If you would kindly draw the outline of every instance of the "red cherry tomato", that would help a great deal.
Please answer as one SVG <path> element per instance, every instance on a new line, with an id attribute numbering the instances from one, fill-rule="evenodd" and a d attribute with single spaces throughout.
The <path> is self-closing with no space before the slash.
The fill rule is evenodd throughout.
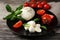
<path id="1" fill-rule="evenodd" d="M 41 16 L 41 15 L 45 14 L 45 10 L 39 10 L 38 9 L 37 14 Z"/>
<path id="2" fill-rule="evenodd" d="M 36 8 L 36 4 L 34 3 L 30 3 L 30 7 L 35 8 Z"/>
<path id="3" fill-rule="evenodd" d="M 37 0 L 35 1 L 39 1 L 41 0 Z"/>
<path id="4" fill-rule="evenodd" d="M 30 0 L 30 2 L 35 2 L 35 0 Z"/>
<path id="5" fill-rule="evenodd" d="M 24 3 L 24 7 L 26 7 L 30 5 L 28 4 L 30 3 L 26 2 Z"/>
<path id="6" fill-rule="evenodd" d="M 45 4 L 44 7 L 45 11 L 46 10 L 50 9 L 50 5 L 49 4 Z"/>
<path id="7" fill-rule="evenodd" d="M 44 5 L 48 3 L 46 1 L 42 1 L 41 4 Z"/>
<path id="8" fill-rule="evenodd" d="M 51 23 L 52 19 L 50 15 L 51 14 L 45 14 L 42 16 L 42 20 L 43 24 L 47 24 Z"/>
<path id="9" fill-rule="evenodd" d="M 51 18 L 52 19 L 55 17 L 53 15 L 49 15 Z"/>
<path id="10" fill-rule="evenodd" d="M 39 3 L 37 6 L 37 8 L 43 8 L 42 4 Z"/>
<path id="11" fill-rule="evenodd" d="M 22 22 L 21 20 L 19 21 L 13 25 L 13 28 L 17 28 L 21 27 L 23 23 Z"/>
<path id="12" fill-rule="evenodd" d="M 35 3 L 38 4 L 36 5 L 40 4 L 40 1 L 39 1 Z"/>
<path id="13" fill-rule="evenodd" d="M 42 23 L 45 24 L 46 24 L 48 20 L 47 19 L 46 17 L 42 17 Z"/>

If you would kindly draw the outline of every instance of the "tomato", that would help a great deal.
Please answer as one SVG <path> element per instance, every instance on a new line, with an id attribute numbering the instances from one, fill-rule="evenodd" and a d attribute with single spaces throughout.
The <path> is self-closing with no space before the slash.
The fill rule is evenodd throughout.
<path id="1" fill-rule="evenodd" d="M 41 0 L 37 0 L 35 1 L 39 1 Z"/>
<path id="2" fill-rule="evenodd" d="M 45 4 L 44 7 L 45 11 L 46 10 L 50 9 L 50 5 L 49 4 Z"/>
<path id="3" fill-rule="evenodd" d="M 17 28 L 21 27 L 23 23 L 22 22 L 21 20 L 17 22 L 13 25 L 13 28 Z"/>
<path id="4" fill-rule="evenodd" d="M 48 3 L 46 1 L 42 1 L 41 4 L 44 5 Z"/>
<path id="5" fill-rule="evenodd" d="M 43 8 L 42 4 L 40 2 L 37 6 L 37 8 Z"/>
<path id="6" fill-rule="evenodd" d="M 35 0 L 30 0 L 31 2 L 35 2 Z"/>
<path id="7" fill-rule="evenodd" d="M 41 9 L 43 10 L 39 10 L 38 9 L 37 14 L 41 16 L 41 15 L 45 14 L 45 10 Z"/>
<path id="8" fill-rule="evenodd" d="M 26 2 L 24 3 L 24 7 L 26 7 L 30 5 L 28 4 L 30 3 Z"/>
<path id="9" fill-rule="evenodd" d="M 51 23 L 51 22 L 53 18 L 51 17 L 54 16 L 49 14 L 45 14 L 42 16 L 42 20 L 43 24 L 47 24 Z"/>
<path id="10" fill-rule="evenodd" d="M 50 21 L 49 19 L 50 19 L 50 16 L 47 15 L 45 14 L 42 16 L 42 22 L 43 22 L 43 24 L 48 24 Z M 47 17 L 49 17 L 47 18 Z M 49 19 L 48 19 L 49 18 Z"/>
<path id="11" fill-rule="evenodd" d="M 46 24 L 48 20 L 47 19 L 46 17 L 42 17 L 42 23 L 45 24 Z"/>
<path id="12" fill-rule="evenodd" d="M 30 7 L 35 8 L 36 8 L 37 5 L 34 3 L 30 3 Z"/>
<path id="13" fill-rule="evenodd" d="M 40 1 L 39 1 L 37 2 L 36 3 L 36 4 L 40 4 Z"/>
<path id="14" fill-rule="evenodd" d="M 53 15 L 49 15 L 51 18 L 52 19 L 55 17 Z"/>

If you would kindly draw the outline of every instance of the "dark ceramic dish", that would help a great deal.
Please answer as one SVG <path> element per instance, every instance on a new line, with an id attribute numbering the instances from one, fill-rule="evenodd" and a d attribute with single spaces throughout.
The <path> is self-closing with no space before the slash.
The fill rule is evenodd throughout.
<path id="1" fill-rule="evenodd" d="M 23 27 L 23 25 L 21 28 L 15 29 L 11 26 L 19 20 L 12 20 L 14 21 L 7 20 L 7 24 L 10 29 L 15 33 L 21 36 L 39 36 L 46 35 L 52 32 L 55 28 L 58 22 L 57 23 L 57 18 L 56 17 L 52 12 L 48 11 L 46 12 L 52 15 L 54 15 L 54 20 L 51 20 L 53 21 L 49 24 L 51 25 L 47 25 L 45 26 L 49 29 L 46 30 L 42 29 L 44 30 L 40 33 L 35 33 L 37 32 L 33 33 L 28 32 L 30 31 L 25 31 Z M 42 24 L 42 23 L 41 22 L 41 24 Z"/>

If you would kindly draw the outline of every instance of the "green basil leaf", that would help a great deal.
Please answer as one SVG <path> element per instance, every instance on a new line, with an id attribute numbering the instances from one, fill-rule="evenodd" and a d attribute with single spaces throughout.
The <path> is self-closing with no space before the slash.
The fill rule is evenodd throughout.
<path id="1" fill-rule="evenodd" d="M 12 11 L 12 7 L 11 9 L 10 5 L 7 4 L 6 6 L 6 10 L 9 12 L 11 12 Z"/>
<path id="2" fill-rule="evenodd" d="M 13 15 L 10 20 L 13 20 L 17 17 Z"/>
<path id="3" fill-rule="evenodd" d="M 29 27 L 31 25 L 24 23 L 26 24 L 23 24 L 24 27 Z"/>
<path id="4" fill-rule="evenodd" d="M 36 17 L 33 21 L 34 21 L 36 22 L 40 20 L 37 18 Z"/>
<path id="5" fill-rule="evenodd" d="M 44 29 L 47 30 L 47 27 L 45 26 L 42 26 L 40 27 Z"/>
<path id="6" fill-rule="evenodd" d="M 13 15 L 17 15 L 22 13 L 22 11 L 18 10 L 14 12 L 16 13 Z"/>
<path id="7" fill-rule="evenodd" d="M 17 15 L 22 13 L 22 11 L 18 10 L 17 10 L 12 17 L 11 20 L 13 20 L 17 18 Z"/>
<path id="8" fill-rule="evenodd" d="M 11 18 L 12 16 L 12 14 L 9 14 L 9 15 L 3 18 L 3 19 L 7 19 L 7 20 Z"/>
<path id="9" fill-rule="evenodd" d="M 14 12 L 15 11 L 11 12 L 12 13 L 7 16 L 2 19 L 7 19 L 7 20 L 12 18 L 13 14 L 14 16 Z"/>
<path id="10" fill-rule="evenodd" d="M 23 7 L 23 5 L 20 5 L 20 6 L 15 9 L 17 10 L 21 10 Z"/>

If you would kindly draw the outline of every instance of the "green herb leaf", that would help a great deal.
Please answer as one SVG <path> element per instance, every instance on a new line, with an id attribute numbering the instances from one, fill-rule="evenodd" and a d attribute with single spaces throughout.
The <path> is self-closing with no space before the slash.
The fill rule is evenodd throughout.
<path id="1" fill-rule="evenodd" d="M 22 11 L 18 10 L 14 12 L 16 13 L 13 15 L 17 15 L 22 13 Z"/>
<path id="2" fill-rule="evenodd" d="M 13 15 L 11 18 L 11 20 L 13 20 L 17 17 Z"/>
<path id="3" fill-rule="evenodd" d="M 6 19 L 13 20 L 17 18 L 18 20 L 19 18 L 23 20 L 21 17 L 17 17 L 17 15 L 21 14 L 23 12 L 19 10 L 22 9 L 22 5 L 17 8 L 16 11 L 13 11 L 11 7 L 9 6 L 11 5 L 6 5 L 6 8 L 8 12 L 11 12 L 11 14 L 10 14 L 4 18 L 2 19 Z"/>
<path id="4" fill-rule="evenodd" d="M 40 27 L 44 29 L 47 30 L 47 27 L 45 26 L 42 26 Z"/>
<path id="5" fill-rule="evenodd" d="M 26 24 L 23 24 L 24 27 L 29 27 L 31 25 L 24 23 Z"/>
<path id="6" fill-rule="evenodd" d="M 9 15 L 3 18 L 3 19 L 7 19 L 7 20 L 11 18 L 11 14 L 9 14 Z"/>
<path id="7" fill-rule="evenodd" d="M 22 11 L 18 10 L 17 10 L 12 17 L 11 20 L 13 20 L 17 18 L 17 15 L 22 13 Z"/>
<path id="8" fill-rule="evenodd" d="M 9 12 L 11 12 L 12 11 L 12 7 L 11 9 L 10 5 L 7 4 L 6 6 L 6 10 Z"/>
<path id="9" fill-rule="evenodd" d="M 11 19 L 14 14 L 14 10 L 13 12 L 10 12 L 12 13 L 7 16 L 2 19 L 4 19 L 9 20 L 7 19 Z"/>
<path id="10" fill-rule="evenodd" d="M 23 5 L 20 5 L 20 6 L 15 9 L 17 10 L 21 10 L 23 7 Z"/>
<path id="11" fill-rule="evenodd" d="M 37 18 L 33 20 L 36 22 L 40 20 Z"/>

